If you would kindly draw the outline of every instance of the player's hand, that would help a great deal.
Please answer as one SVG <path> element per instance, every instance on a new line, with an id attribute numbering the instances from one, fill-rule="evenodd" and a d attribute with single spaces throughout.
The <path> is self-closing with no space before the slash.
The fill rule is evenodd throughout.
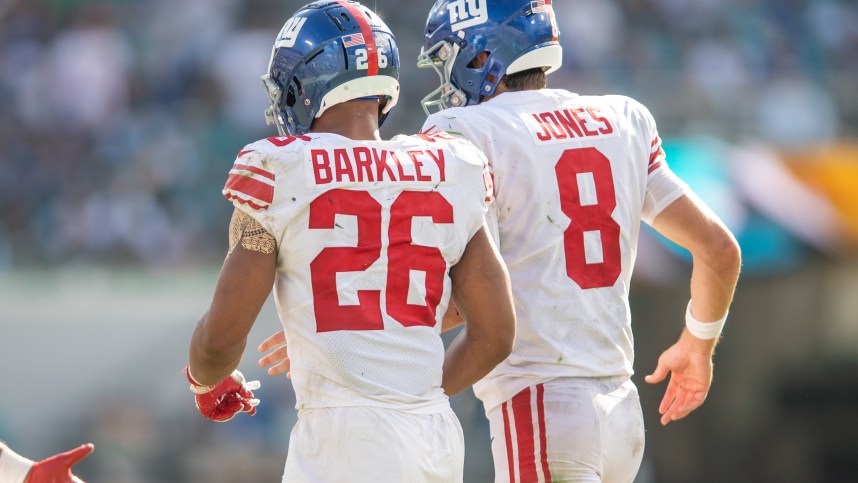
<path id="1" fill-rule="evenodd" d="M 707 396 L 712 381 L 713 373 L 712 355 L 714 347 L 714 343 L 697 339 L 685 331 L 679 341 L 662 353 L 658 360 L 657 366 L 653 373 L 645 377 L 646 383 L 657 384 L 664 380 L 670 372 L 670 377 L 666 391 L 659 407 L 662 426 L 672 422 L 683 418 L 702 405 Z"/>
<path id="2" fill-rule="evenodd" d="M 228 377 L 214 385 L 207 386 L 197 383 L 192 377 L 186 366 L 185 372 L 191 385 L 190 389 L 195 395 L 195 400 L 197 408 L 204 417 L 219 422 L 225 422 L 230 420 L 238 413 L 245 412 L 252 416 L 256 414 L 256 407 L 259 403 L 252 391 L 257 389 L 262 385 L 257 381 L 247 382 L 241 372 L 236 370 Z"/>
<path id="3" fill-rule="evenodd" d="M 258 363 L 260 367 L 272 366 L 267 369 L 268 375 L 275 376 L 286 373 L 286 377 L 291 379 L 291 374 L 290 370 L 291 364 L 288 356 L 285 332 L 281 330 L 268 338 L 259 345 L 257 350 L 261 353 L 274 349 L 272 352 L 260 358 Z"/>
<path id="4" fill-rule="evenodd" d="M 34 463 L 29 472 L 25 483 L 64 483 L 83 482 L 71 473 L 71 467 L 90 454 L 94 449 L 94 444 L 84 444 L 73 450 L 55 455 L 44 460 Z"/>

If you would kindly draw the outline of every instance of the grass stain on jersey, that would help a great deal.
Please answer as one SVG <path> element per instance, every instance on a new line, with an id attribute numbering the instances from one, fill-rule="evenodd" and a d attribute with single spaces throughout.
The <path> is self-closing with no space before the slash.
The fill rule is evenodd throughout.
<path id="1" fill-rule="evenodd" d="M 546 217 L 549 223 L 557 227 L 558 228 L 562 229 L 562 227 L 549 215 L 546 216 Z"/>
<path id="2" fill-rule="evenodd" d="M 564 358 L 563 354 L 560 354 L 557 360 L 557 363 L 560 364 L 564 359 Z"/>

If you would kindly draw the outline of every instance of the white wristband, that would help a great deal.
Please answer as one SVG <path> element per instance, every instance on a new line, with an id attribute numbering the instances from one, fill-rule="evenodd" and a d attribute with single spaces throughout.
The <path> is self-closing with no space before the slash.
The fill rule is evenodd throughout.
<path id="1" fill-rule="evenodd" d="M 686 327 L 691 334 L 700 339 L 709 340 L 714 339 L 719 337 L 724 326 L 729 310 L 721 319 L 711 322 L 701 322 L 694 318 L 691 311 L 691 301 L 689 301 L 687 308 L 685 317 L 686 321 Z"/>
<path id="2" fill-rule="evenodd" d="M 189 366 L 186 368 L 186 372 L 189 382 L 191 382 L 190 389 L 191 392 L 197 395 L 205 394 L 210 392 L 218 385 L 205 385 L 198 383 L 196 378 L 192 377 Z"/>
<path id="3" fill-rule="evenodd" d="M 0 482 L 7 483 L 24 483 L 31 468 L 34 462 L 19 455 L 10 449 L 4 443 L 0 442 L 0 477 Z"/>

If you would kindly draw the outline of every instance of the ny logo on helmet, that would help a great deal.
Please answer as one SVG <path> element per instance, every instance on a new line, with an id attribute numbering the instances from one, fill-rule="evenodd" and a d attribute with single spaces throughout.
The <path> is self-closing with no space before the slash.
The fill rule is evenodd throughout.
<path id="1" fill-rule="evenodd" d="M 453 32 L 484 23 L 488 20 L 488 15 L 487 0 L 456 0 L 451 2 L 447 7 L 450 14 L 450 18 L 451 28 Z"/>
<path id="2" fill-rule="evenodd" d="M 285 47 L 290 48 L 294 46 L 300 31 L 306 21 L 306 17 L 293 17 L 286 22 L 279 34 L 275 44 L 275 48 Z"/>

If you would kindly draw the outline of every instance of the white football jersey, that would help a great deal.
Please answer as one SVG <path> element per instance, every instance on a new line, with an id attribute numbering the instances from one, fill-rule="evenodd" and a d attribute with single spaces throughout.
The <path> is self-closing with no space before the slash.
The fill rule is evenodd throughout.
<path id="1" fill-rule="evenodd" d="M 633 364 L 633 344 L 628 296 L 641 220 L 650 223 L 660 211 L 685 193 L 688 188 L 667 167 L 654 120 L 644 105 L 624 96 L 581 96 L 564 90 L 546 89 L 505 93 L 479 105 L 445 110 L 428 117 L 423 132 L 439 129 L 470 140 L 487 155 L 494 179 L 495 199 L 486 219 L 510 272 L 518 324 L 515 348 L 510 356 L 474 387 L 476 395 L 484 401 L 487 411 L 531 385 L 559 377 L 631 376 Z"/>
<path id="2" fill-rule="evenodd" d="M 482 225 L 492 195 L 485 157 L 470 142 L 443 135 L 399 136 L 389 141 L 357 141 L 333 134 L 310 134 L 305 136 L 268 138 L 246 146 L 237 157 L 223 193 L 239 209 L 255 218 L 276 238 L 279 254 L 274 298 L 287 338 L 298 411 L 324 407 L 369 406 L 432 414 L 450 407 L 441 386 L 444 349 L 440 335 L 440 322 L 448 306 L 451 287 L 449 269 L 459 261 L 468 242 Z"/>

